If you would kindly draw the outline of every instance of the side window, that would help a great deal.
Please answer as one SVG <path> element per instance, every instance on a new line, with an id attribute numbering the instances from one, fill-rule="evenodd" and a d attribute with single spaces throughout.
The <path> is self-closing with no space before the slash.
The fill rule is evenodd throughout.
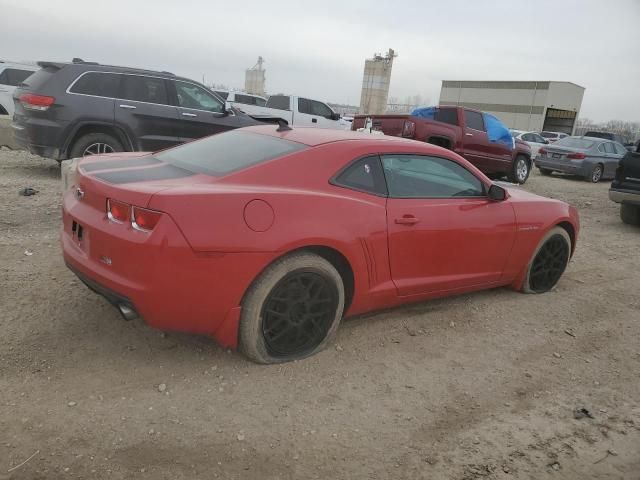
<path id="1" fill-rule="evenodd" d="M 311 100 L 311 110 L 313 115 L 320 116 L 326 118 L 331 118 L 333 113 L 331 109 L 325 104 L 321 102 Z"/>
<path id="2" fill-rule="evenodd" d="M 545 143 L 546 140 L 541 136 L 537 134 L 533 134 L 534 136 L 534 141 L 538 143 Z"/>
<path id="3" fill-rule="evenodd" d="M 613 144 L 617 154 L 624 155 L 627 153 L 627 149 L 621 144 L 620 143 L 617 143 Z"/>
<path id="4" fill-rule="evenodd" d="M 357 160 L 349 166 L 332 181 L 333 184 L 356 190 L 384 196 L 387 196 L 387 190 L 379 159 L 376 155 Z"/>
<path id="5" fill-rule="evenodd" d="M 258 97 L 254 97 L 255 103 L 255 105 L 262 107 L 265 107 L 267 102 L 265 99 Z"/>
<path id="6" fill-rule="evenodd" d="M 303 98 L 298 98 L 298 112 L 301 113 L 308 114 L 312 115 L 312 111 L 311 100 L 310 100 Z"/>
<path id="7" fill-rule="evenodd" d="M 464 110 L 465 119 L 466 127 L 481 131 L 485 131 L 484 123 L 483 118 L 481 113 L 473 111 L 468 110 Z"/>
<path id="8" fill-rule="evenodd" d="M 0 84 L 12 86 L 17 86 L 25 80 L 34 73 L 34 71 L 18 69 L 11 68 L 7 68 L 0 75 Z"/>
<path id="9" fill-rule="evenodd" d="M 269 98 L 266 105 L 268 108 L 272 108 L 282 110 L 291 110 L 290 101 L 290 97 L 282 95 L 274 95 Z"/>
<path id="10" fill-rule="evenodd" d="M 535 141 L 533 135 L 528 133 L 521 136 L 522 140 L 527 141 Z"/>
<path id="11" fill-rule="evenodd" d="M 255 105 L 255 97 L 249 96 L 251 95 L 236 94 L 235 97 L 235 102 L 244 104 L 249 105 Z"/>
<path id="12" fill-rule="evenodd" d="M 604 153 L 606 152 L 605 148 L 605 144 L 603 143 L 602 143 L 598 146 L 598 150 L 600 153 Z"/>
<path id="13" fill-rule="evenodd" d="M 616 154 L 613 143 L 609 142 L 608 142 L 604 144 L 605 152 L 611 154 Z"/>
<path id="14" fill-rule="evenodd" d="M 71 87 L 69 91 L 73 93 L 106 97 L 117 97 L 120 82 L 122 75 L 110 73 L 90 72 L 79 77 Z"/>
<path id="15" fill-rule="evenodd" d="M 229 92 L 219 91 L 215 91 L 216 94 L 221 98 L 225 100 L 227 100 L 229 95 Z"/>
<path id="16" fill-rule="evenodd" d="M 474 175 L 456 162 L 438 157 L 411 155 L 383 155 L 382 162 L 388 188 L 389 196 L 395 198 L 441 198 L 464 197 L 478 197 L 486 195 L 483 183 Z"/>
<path id="17" fill-rule="evenodd" d="M 458 125 L 457 109 L 451 108 L 438 108 L 434 116 L 434 120 L 453 125 Z"/>
<path id="18" fill-rule="evenodd" d="M 219 101 L 216 97 L 197 85 L 177 80 L 175 83 L 177 92 L 179 107 L 208 111 L 218 113 L 224 113 L 224 104 Z"/>
<path id="19" fill-rule="evenodd" d="M 132 75 L 124 75 L 123 78 L 124 85 L 122 97 L 128 100 L 138 101 L 142 102 L 169 105 L 168 97 L 164 78 L 160 78 Z"/>

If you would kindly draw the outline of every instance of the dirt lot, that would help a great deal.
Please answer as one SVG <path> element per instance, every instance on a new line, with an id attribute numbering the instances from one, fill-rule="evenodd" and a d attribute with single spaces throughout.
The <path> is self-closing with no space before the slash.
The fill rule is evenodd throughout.
<path id="1" fill-rule="evenodd" d="M 199 479 L 398 478 L 423 479 L 640 479 L 640 230 L 621 224 L 616 205 L 607 199 L 607 183 L 595 185 L 574 179 L 533 175 L 525 189 L 571 202 L 580 208 L 583 229 L 576 254 L 556 291 L 535 297 L 501 289 L 425 303 L 345 321 L 335 346 L 308 360 L 277 366 L 257 366 L 201 337 L 160 333 L 139 321 L 124 322 L 113 307 L 79 283 L 63 264 L 57 240 L 60 217 L 59 169 L 55 163 L 4 149 L 0 153 L 0 417 L 0 479 L 100 478 Z M 595 418 L 574 419 L 575 408 L 587 408 Z M 17 192 L 28 185 L 40 191 L 33 197 L 21 197 Z"/>

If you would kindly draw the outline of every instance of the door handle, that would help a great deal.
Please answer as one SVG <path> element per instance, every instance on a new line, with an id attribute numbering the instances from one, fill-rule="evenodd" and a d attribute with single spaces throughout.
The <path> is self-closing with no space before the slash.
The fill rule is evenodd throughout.
<path id="1" fill-rule="evenodd" d="M 137 107 L 132 105 L 122 104 L 119 105 L 120 108 L 129 109 L 136 109 Z"/>
<path id="2" fill-rule="evenodd" d="M 183 111 L 182 116 L 191 117 L 196 117 L 197 115 L 195 114 L 184 112 Z"/>
<path id="3" fill-rule="evenodd" d="M 312 118 L 312 123 L 317 123 L 317 118 Z"/>
<path id="4" fill-rule="evenodd" d="M 472 137 L 474 135 L 471 133 L 465 133 L 466 136 L 468 136 Z"/>
<path id="5" fill-rule="evenodd" d="M 395 221 L 396 224 L 405 225 L 413 225 L 418 223 L 420 221 L 415 216 L 411 215 L 404 215 L 404 216 L 400 218 L 396 218 Z"/>

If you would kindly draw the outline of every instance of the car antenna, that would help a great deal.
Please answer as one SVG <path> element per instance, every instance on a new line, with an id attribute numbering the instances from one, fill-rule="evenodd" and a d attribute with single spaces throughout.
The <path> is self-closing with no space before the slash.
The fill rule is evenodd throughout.
<path id="1" fill-rule="evenodd" d="M 293 129 L 289 126 L 287 121 L 283 119 L 278 119 L 277 122 L 279 126 L 276 131 L 279 132 L 288 131 Z"/>

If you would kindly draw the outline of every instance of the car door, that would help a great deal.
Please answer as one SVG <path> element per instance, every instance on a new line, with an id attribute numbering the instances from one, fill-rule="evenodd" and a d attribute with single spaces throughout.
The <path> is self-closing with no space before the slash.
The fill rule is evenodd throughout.
<path id="1" fill-rule="evenodd" d="M 322 128 L 336 128 L 337 122 L 332 118 L 334 112 L 325 104 L 321 102 L 309 99 L 299 97 L 298 102 L 297 111 L 295 117 L 295 121 L 297 125 L 315 126 Z"/>
<path id="2" fill-rule="evenodd" d="M 488 172 L 492 171 L 489 163 L 488 152 L 488 139 L 482 115 L 480 112 L 464 109 L 464 124 L 463 149 L 464 157 L 484 172 Z"/>
<path id="3" fill-rule="evenodd" d="M 129 74 L 123 74 L 120 84 L 120 92 L 115 103 L 115 121 L 129 133 L 137 149 L 143 151 L 155 151 L 170 147 L 182 142 L 179 133 L 180 125 L 177 106 L 171 105 L 168 90 L 168 81 L 160 77 Z"/>
<path id="4" fill-rule="evenodd" d="M 181 122 L 180 135 L 183 141 L 189 141 L 233 129 L 239 126 L 236 115 L 228 114 L 223 102 L 205 89 L 197 84 L 181 80 L 174 80 L 178 107 Z"/>
<path id="5" fill-rule="evenodd" d="M 487 197 L 483 182 L 459 163 L 445 158 L 420 155 L 388 154 L 381 157 L 388 189 L 387 212 L 389 256 L 392 278 L 400 296 L 406 296 L 495 284 L 500 280 L 515 239 L 516 228 L 514 211 L 509 201 L 495 202 Z"/>

